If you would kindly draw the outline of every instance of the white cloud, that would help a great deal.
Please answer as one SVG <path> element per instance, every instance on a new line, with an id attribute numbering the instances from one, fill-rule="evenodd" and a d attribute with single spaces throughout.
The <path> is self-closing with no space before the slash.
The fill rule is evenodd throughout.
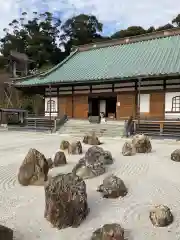
<path id="1" fill-rule="evenodd" d="M 155 26 L 159 26 L 167 23 L 171 21 L 180 11 L 180 0 L 152 0 L 148 2 L 144 0 L 136 0 L 138 1 L 130 0 L 43 0 L 0 0 L 0 14 L 1 18 L 0 25 L 0 36 L 2 36 L 3 28 L 7 27 L 9 22 L 18 17 L 22 11 L 40 11 L 47 10 L 52 12 L 57 11 L 63 12 L 63 18 L 67 19 L 66 18 L 80 12 L 89 13 L 93 14 L 97 16 L 99 20 L 103 22 L 105 26 L 109 24 L 114 24 L 115 28 L 119 29 L 122 27 L 126 27 L 132 25 L 140 25 L 144 27 Z"/>

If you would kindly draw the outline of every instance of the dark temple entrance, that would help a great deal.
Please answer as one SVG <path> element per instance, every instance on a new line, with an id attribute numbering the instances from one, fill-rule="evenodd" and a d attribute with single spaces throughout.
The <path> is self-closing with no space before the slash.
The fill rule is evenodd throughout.
<path id="1" fill-rule="evenodd" d="M 116 107 L 117 97 L 110 97 L 106 99 L 106 112 L 105 116 L 109 118 L 116 118 Z"/>
<path id="2" fill-rule="evenodd" d="M 116 107 L 117 97 L 115 96 L 106 96 L 108 97 L 100 96 L 97 96 L 93 97 L 89 97 L 89 116 L 99 116 L 102 111 L 104 113 L 106 118 L 116 119 Z"/>
<path id="3" fill-rule="evenodd" d="M 100 110 L 99 102 L 99 98 L 89 98 L 89 116 L 99 116 Z"/>

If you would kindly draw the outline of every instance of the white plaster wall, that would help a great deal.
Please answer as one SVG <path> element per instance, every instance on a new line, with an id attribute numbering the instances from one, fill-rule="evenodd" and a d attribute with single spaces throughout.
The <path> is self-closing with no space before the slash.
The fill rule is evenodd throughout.
<path id="1" fill-rule="evenodd" d="M 54 117 L 58 115 L 57 111 L 58 113 L 58 98 L 56 97 L 52 97 L 51 100 L 55 101 L 56 107 L 56 112 L 53 113 L 52 111 L 51 113 L 51 116 L 55 116 Z M 47 112 L 47 103 L 50 99 L 51 98 L 47 97 L 45 99 L 45 116 L 49 116 L 50 114 L 50 113 Z"/>
<path id="2" fill-rule="evenodd" d="M 104 112 L 106 115 L 106 101 L 104 100 L 100 100 L 100 112 Z"/>
<path id="3" fill-rule="evenodd" d="M 165 111 L 171 111 L 172 109 L 172 98 L 176 96 L 180 96 L 180 92 L 166 92 L 165 95 Z"/>
<path id="4" fill-rule="evenodd" d="M 149 113 L 150 111 L 150 94 L 140 94 L 140 112 L 143 113 Z"/>
<path id="5" fill-rule="evenodd" d="M 166 120 L 170 119 L 169 120 L 174 119 L 174 120 L 177 119 L 175 120 L 180 119 L 180 113 L 165 113 L 165 119 L 168 119 Z"/>
<path id="6" fill-rule="evenodd" d="M 172 111 L 172 98 L 176 96 L 180 96 L 180 92 L 166 92 L 165 94 L 165 119 L 176 119 L 180 118 L 180 113 L 166 113 L 168 111 Z"/>

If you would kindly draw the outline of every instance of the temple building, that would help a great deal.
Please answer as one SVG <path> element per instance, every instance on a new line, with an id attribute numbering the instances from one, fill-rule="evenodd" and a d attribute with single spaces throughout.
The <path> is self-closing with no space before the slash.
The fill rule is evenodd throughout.
<path id="1" fill-rule="evenodd" d="M 96 116 L 103 112 L 107 118 L 119 120 L 128 118 L 132 114 L 135 118 L 139 114 L 142 119 L 154 119 L 159 120 L 180 118 L 180 28 L 172 29 L 143 35 L 80 46 L 74 51 L 62 62 L 48 71 L 40 75 L 26 77 L 17 79 L 14 82 L 15 87 L 24 91 L 29 91 L 44 95 L 44 108 L 45 116 L 49 116 L 50 112 L 52 116 L 61 116 L 65 114 L 70 118 L 85 119 L 89 116 Z"/>

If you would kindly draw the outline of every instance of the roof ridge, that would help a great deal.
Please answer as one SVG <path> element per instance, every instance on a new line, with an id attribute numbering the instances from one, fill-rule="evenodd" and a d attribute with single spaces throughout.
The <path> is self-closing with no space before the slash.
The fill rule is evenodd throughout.
<path id="1" fill-rule="evenodd" d="M 150 41 L 161 38 L 176 37 L 174 36 L 180 35 L 180 27 L 176 28 L 173 28 L 155 32 L 149 33 L 133 36 L 126 37 L 122 38 L 113 39 L 105 41 L 100 42 L 96 42 L 88 44 L 80 45 L 78 48 L 80 52 L 96 49 L 107 47 L 112 47 L 118 45 L 132 44 L 135 43 L 139 42 Z"/>
<path id="2" fill-rule="evenodd" d="M 39 75 L 40 78 L 43 78 L 55 71 L 59 68 L 64 64 L 71 58 L 80 50 L 78 49 L 77 49 L 71 53 L 70 54 L 69 56 L 68 56 L 62 61 L 58 64 L 53 67 L 47 71 Z"/>

